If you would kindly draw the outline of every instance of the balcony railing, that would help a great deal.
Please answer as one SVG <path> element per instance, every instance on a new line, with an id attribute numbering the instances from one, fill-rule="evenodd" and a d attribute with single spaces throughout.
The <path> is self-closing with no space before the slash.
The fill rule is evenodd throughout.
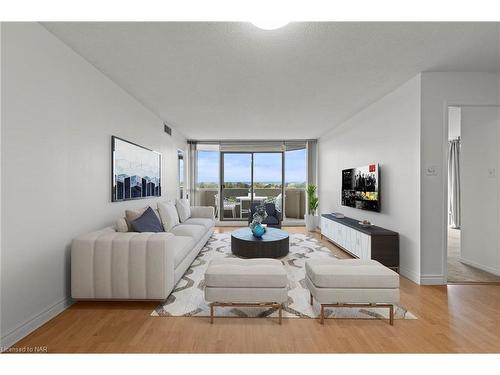
<path id="1" fill-rule="evenodd" d="M 284 205 L 286 218 L 303 219 L 305 212 L 305 190 L 298 188 L 285 188 L 285 200 Z M 219 191 L 215 188 L 196 188 L 196 204 L 206 206 L 216 206 L 215 200 L 215 196 Z M 223 188 L 224 198 L 230 201 L 237 201 L 236 197 L 247 196 L 249 193 L 249 189 L 241 188 Z M 260 197 L 275 198 L 281 193 L 281 189 L 277 188 L 255 188 L 254 191 L 255 196 Z M 235 218 L 240 219 L 240 208 L 243 210 L 241 217 L 247 218 L 247 211 L 249 207 L 249 201 L 242 201 L 240 205 L 236 205 L 235 210 Z M 232 215 L 232 211 L 226 210 L 224 218 L 231 219 Z"/>

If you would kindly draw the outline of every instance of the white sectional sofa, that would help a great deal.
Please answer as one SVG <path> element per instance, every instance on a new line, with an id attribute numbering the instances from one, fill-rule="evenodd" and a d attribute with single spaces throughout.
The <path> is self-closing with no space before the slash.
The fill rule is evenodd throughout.
<path id="1" fill-rule="evenodd" d="M 80 236 L 73 241 L 71 252 L 71 297 L 77 300 L 162 300 L 166 299 L 213 233 L 215 224 L 214 211 L 213 207 L 191 207 L 191 214 L 189 218 L 176 225 L 167 232 L 152 233 L 118 232 L 116 227 L 110 227 Z"/>

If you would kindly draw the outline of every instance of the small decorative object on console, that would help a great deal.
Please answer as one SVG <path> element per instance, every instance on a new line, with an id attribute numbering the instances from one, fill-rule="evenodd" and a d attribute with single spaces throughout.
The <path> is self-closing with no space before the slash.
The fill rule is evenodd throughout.
<path id="1" fill-rule="evenodd" d="M 344 214 L 335 212 L 331 214 L 333 215 L 331 216 L 335 216 L 334 217 L 339 219 L 344 218 L 345 218 Z"/>
<path id="2" fill-rule="evenodd" d="M 253 216 L 253 219 L 249 226 L 254 236 L 258 238 L 262 237 L 265 232 L 266 232 L 266 228 L 262 225 L 262 221 L 267 217 L 267 214 L 264 203 L 263 203 L 256 207 L 256 208 L 255 212 Z"/>
<path id="3" fill-rule="evenodd" d="M 369 227 L 373 225 L 370 221 L 366 220 L 362 220 L 364 221 L 360 221 L 359 224 L 362 226 Z"/>

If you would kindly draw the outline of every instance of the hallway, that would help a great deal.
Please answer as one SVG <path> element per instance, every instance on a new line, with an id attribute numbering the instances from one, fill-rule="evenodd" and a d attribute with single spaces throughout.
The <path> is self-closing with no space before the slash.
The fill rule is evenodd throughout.
<path id="1" fill-rule="evenodd" d="M 500 277 L 479 269 L 465 264 L 460 261 L 460 230 L 458 229 L 448 228 L 448 283 L 471 283 L 475 282 L 480 283 L 500 283 Z"/>

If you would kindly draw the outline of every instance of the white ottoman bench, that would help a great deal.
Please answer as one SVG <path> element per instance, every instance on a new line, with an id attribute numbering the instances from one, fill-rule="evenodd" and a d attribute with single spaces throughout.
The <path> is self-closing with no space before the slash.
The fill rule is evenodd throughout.
<path id="1" fill-rule="evenodd" d="M 213 323 L 214 317 L 214 308 L 217 306 L 259 307 L 263 306 L 277 308 L 279 315 L 279 321 L 281 325 L 283 303 L 287 301 L 288 283 L 286 271 L 280 260 L 263 258 L 255 259 L 222 258 L 212 260 L 209 264 L 205 273 L 205 300 L 210 303 L 210 322 Z"/>
<path id="2" fill-rule="evenodd" d="M 399 302 L 399 275 L 395 272 L 374 260 L 346 259 L 342 260 L 332 259 L 325 260 L 317 259 L 310 259 L 305 262 L 306 276 L 305 280 L 310 293 L 311 299 L 310 303 L 313 304 L 313 298 L 321 304 L 320 323 L 324 323 L 324 307 L 380 307 L 389 308 L 390 318 L 390 324 L 393 325 L 394 319 L 394 304 Z"/>

